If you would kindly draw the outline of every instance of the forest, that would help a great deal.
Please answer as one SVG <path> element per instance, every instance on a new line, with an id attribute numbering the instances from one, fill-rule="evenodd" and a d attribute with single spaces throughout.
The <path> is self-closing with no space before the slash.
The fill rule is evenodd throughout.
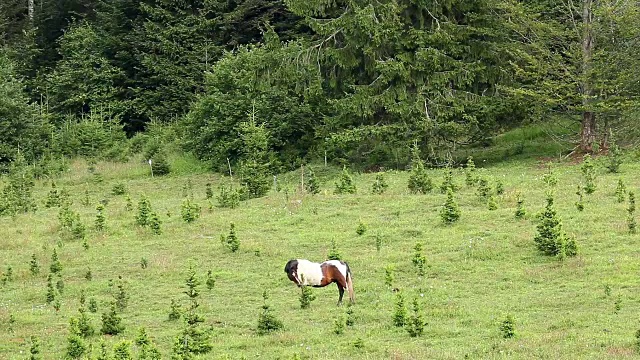
<path id="1" fill-rule="evenodd" d="M 634 125 L 640 110 L 640 8 L 635 0 L 572 1 L 524 0 L 370 1 L 352 0 L 236 0 L 4 0 L 0 5 L 0 162 L 4 168 L 21 153 L 27 161 L 41 163 L 64 156 L 121 157 L 128 138 L 140 137 L 134 151 L 147 147 L 149 156 L 173 143 L 172 151 L 185 151 L 209 163 L 212 169 L 222 171 L 249 159 L 252 146 L 261 146 L 273 174 L 292 169 L 312 158 L 326 156 L 339 164 L 358 164 L 364 168 L 409 162 L 409 147 L 416 143 L 430 165 L 461 161 L 454 154 L 459 147 L 490 144 L 492 136 L 528 123 L 545 124 L 564 119 L 577 125 L 569 146 L 581 154 L 608 150 L 611 133 L 630 144 L 637 134 Z"/>

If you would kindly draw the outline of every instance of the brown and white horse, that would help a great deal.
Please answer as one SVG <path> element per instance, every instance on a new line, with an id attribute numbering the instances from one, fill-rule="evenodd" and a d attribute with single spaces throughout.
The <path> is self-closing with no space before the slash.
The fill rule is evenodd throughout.
<path id="1" fill-rule="evenodd" d="M 347 263 L 339 260 L 329 260 L 322 263 L 317 263 L 309 261 L 305 259 L 293 259 L 288 261 L 284 269 L 287 274 L 289 279 L 299 287 L 304 286 L 323 287 L 336 282 L 339 292 L 339 298 L 338 305 L 341 305 L 345 288 L 348 292 L 351 303 L 355 302 L 351 270 Z"/>

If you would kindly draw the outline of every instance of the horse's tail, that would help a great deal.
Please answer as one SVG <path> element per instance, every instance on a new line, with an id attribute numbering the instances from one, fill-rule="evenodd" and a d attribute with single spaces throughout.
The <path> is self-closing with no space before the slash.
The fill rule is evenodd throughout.
<path id="1" fill-rule="evenodd" d="M 347 288 L 349 295 L 351 303 L 355 303 L 355 296 L 353 287 L 353 283 L 352 274 L 348 264 L 345 261 L 345 263 L 347 270 L 346 278 Z"/>

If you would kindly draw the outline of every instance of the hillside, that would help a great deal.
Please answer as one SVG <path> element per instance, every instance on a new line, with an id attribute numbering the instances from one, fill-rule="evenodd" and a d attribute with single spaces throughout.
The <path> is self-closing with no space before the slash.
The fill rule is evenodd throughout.
<path id="1" fill-rule="evenodd" d="M 627 233 L 627 203 L 617 203 L 613 192 L 620 177 L 631 191 L 640 188 L 636 159 L 630 155 L 620 175 L 607 174 L 600 158 L 596 163 L 596 192 L 584 198 L 584 212 L 577 211 L 575 189 L 582 180 L 579 165 L 556 163 L 551 167 L 558 180 L 554 200 L 565 231 L 578 242 L 578 256 L 561 260 L 538 253 L 533 240 L 537 222 L 534 215 L 544 207 L 546 165 L 534 160 L 498 164 L 476 171 L 493 187 L 500 180 L 506 191 L 496 197 L 497 209 L 490 211 L 473 188 L 465 185 L 464 169 L 453 170 L 461 216 L 457 224 L 443 225 L 438 212 L 447 197 L 438 190 L 444 170 L 427 171 L 437 188 L 427 195 L 411 195 L 407 189 L 408 172 L 391 171 L 384 174 L 389 187 L 383 195 L 369 194 L 376 174 L 355 174 L 356 195 L 333 195 L 337 169 L 314 166 L 321 183 L 321 194 L 311 195 L 298 192 L 299 171 L 280 177 L 280 191 L 273 190 L 265 197 L 244 202 L 234 209 L 211 207 L 205 199 L 206 183 L 211 183 L 215 195 L 224 179 L 202 171 L 150 178 L 145 165 L 134 161 L 124 164 L 98 163 L 92 174 L 83 160 L 73 161 L 70 171 L 55 180 L 58 189 L 67 190 L 86 230 L 86 248 L 61 229 L 57 207 L 46 208 L 42 205 L 51 189 L 50 181 L 38 181 L 34 195 L 39 209 L 34 213 L 1 218 L 0 271 L 14 273 L 0 291 L 0 358 L 24 359 L 29 350 L 31 336 L 38 336 L 43 359 L 61 359 L 67 351 L 70 317 L 77 317 L 81 294 L 97 302 L 97 313 L 86 312 L 99 334 L 101 318 L 122 282 L 129 302 L 120 313 L 126 331 L 118 336 L 94 335 L 85 340 L 96 358 L 103 340 L 109 351 L 124 338 L 132 342 L 143 325 L 165 359 L 170 357 L 174 339 L 184 326 L 182 320 L 168 321 L 171 299 L 188 306 L 185 283 L 191 265 L 201 283 L 198 313 L 205 317 L 204 326 L 211 329 L 212 352 L 200 358 L 327 359 L 507 358 L 511 359 L 539 357 L 557 359 L 634 357 L 636 349 L 634 334 L 638 328 L 637 236 Z M 336 307 L 337 293 L 335 286 L 311 290 L 317 297 L 308 310 L 299 308 L 300 290 L 283 274 L 284 263 L 293 258 L 325 260 L 332 243 L 353 270 L 356 295 L 352 324 L 340 336 L 334 333 L 335 321 L 348 310 Z M 410 316 L 412 299 L 417 298 L 426 325 L 422 337 L 411 338 L 405 330 L 392 325 L 397 296 L 393 289 L 402 293 Z M 54 248 L 59 256 L 64 284 L 59 311 L 46 304 L 47 278 Z M 144 194 L 161 220 L 162 235 L 154 235 L 150 229 L 135 225 L 136 205 Z M 259 337 L 255 331 L 266 289 L 273 314 L 285 324 L 281 331 Z M 188 225 L 180 216 L 184 195 L 191 195 L 202 208 L 200 217 Z M 235 254 L 222 246 L 219 235 L 227 233 L 234 222 L 241 248 Z M 421 243 L 426 260 L 425 275 L 419 277 L 412 262 L 415 244 Z M 105 200 L 106 230 L 93 229 L 98 201 Z M 515 319 L 515 338 L 503 338 L 500 325 L 510 314 Z M 514 218 L 517 192 L 524 196 L 527 215 L 522 221 Z M 123 183 L 135 208 L 126 211 L 126 196 L 111 194 L 116 183 Z M 41 271 L 33 276 L 28 267 L 34 253 Z M 385 285 L 385 267 L 394 268 L 392 287 Z M 209 269 L 215 277 L 215 286 L 209 291 L 204 284 Z M 365 234 L 355 234 L 360 222 L 366 226 Z M 131 345 L 134 355 L 140 352 L 138 345 Z M 86 191 L 90 205 L 82 205 Z"/>

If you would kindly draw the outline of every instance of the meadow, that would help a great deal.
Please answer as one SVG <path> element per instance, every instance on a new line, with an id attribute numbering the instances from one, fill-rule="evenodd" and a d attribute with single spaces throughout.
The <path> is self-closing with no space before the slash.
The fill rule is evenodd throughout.
<path id="1" fill-rule="evenodd" d="M 640 167 L 635 156 L 629 154 L 619 174 L 607 174 L 602 159 L 596 159 L 596 192 L 584 196 L 584 211 L 576 210 L 576 188 L 582 181 L 580 165 L 571 160 L 556 161 L 550 166 L 558 182 L 554 190 L 556 207 L 566 233 L 578 241 L 578 255 L 562 260 L 541 254 L 535 247 L 536 214 L 543 209 L 548 188 L 542 178 L 550 170 L 546 161 L 529 158 L 478 166 L 477 173 L 487 178 L 492 189 L 501 180 L 506 191 L 496 197 L 497 209 L 490 211 L 473 186 L 466 186 L 464 169 L 454 169 L 455 197 L 462 213 L 458 223 L 443 225 L 439 213 L 446 196 L 437 189 L 443 180 L 444 170 L 427 170 L 436 188 L 426 195 L 411 194 L 407 189 L 408 171 L 385 171 L 388 188 L 382 195 L 370 194 L 376 173 L 354 174 L 357 194 L 334 195 L 333 191 L 340 169 L 312 164 L 322 187 L 316 196 L 299 190 L 300 171 L 279 175 L 278 186 L 265 197 L 243 202 L 235 209 L 216 207 L 218 186 L 230 179 L 209 173 L 202 165 L 186 158 L 172 158 L 173 174 L 151 178 L 147 166 L 139 160 L 122 163 L 98 162 L 93 170 L 82 158 L 71 162 L 69 171 L 54 180 L 58 189 L 66 189 L 86 229 L 86 242 L 72 239 L 61 228 L 58 207 L 47 208 L 43 205 L 51 188 L 51 180 L 38 180 L 34 194 L 38 211 L 0 219 L 0 272 L 12 267 L 12 278 L 0 286 L 0 359 L 28 359 L 32 335 L 38 337 L 43 360 L 65 358 L 70 317 L 78 315 L 81 294 L 97 303 L 98 311 L 87 313 L 99 333 L 101 318 L 121 283 L 129 299 L 121 314 L 126 331 L 116 336 L 93 335 L 86 340 L 92 358 L 97 358 L 101 341 L 110 349 L 124 339 L 134 342 L 140 326 L 145 328 L 164 358 L 170 358 L 174 339 L 184 326 L 183 320 L 168 320 L 172 298 L 185 308 L 188 304 L 185 282 L 191 266 L 201 283 L 198 311 L 211 333 L 212 350 L 201 359 L 504 359 L 600 359 L 637 357 L 636 332 L 640 328 L 639 309 L 640 235 L 630 234 L 627 228 L 627 202 L 617 203 L 614 191 L 620 177 L 631 191 L 640 189 Z M 352 312 L 353 324 L 335 335 L 335 321 L 350 308 L 336 306 L 338 294 L 335 286 L 311 290 L 317 297 L 306 310 L 300 308 L 300 291 L 282 271 L 288 259 L 303 258 L 319 262 L 326 259 L 333 243 L 353 271 L 356 299 Z M 410 315 L 412 299 L 417 298 L 425 324 L 423 336 L 411 337 L 404 328 L 394 326 L 393 318 L 398 293 L 403 294 Z M 54 248 L 59 256 L 65 288 L 59 296 L 59 310 L 46 303 L 47 277 Z M 135 223 L 137 202 L 144 194 L 162 222 L 160 236 Z M 282 330 L 258 336 L 256 328 L 266 289 L 271 313 L 285 325 Z M 190 194 L 202 209 L 199 219 L 187 224 L 180 216 L 182 200 Z M 241 245 L 235 254 L 222 245 L 219 236 L 228 234 L 233 222 Z M 416 244 L 421 242 L 426 263 L 424 276 L 419 276 L 412 261 Z M 96 204 L 105 203 L 105 230 L 95 230 Z M 514 320 L 515 337 L 505 338 L 499 326 L 510 315 Z M 523 220 L 514 217 L 517 192 L 523 195 L 527 214 Z M 123 183 L 134 209 L 126 210 L 126 195 L 113 195 L 112 188 Z M 41 269 L 39 275 L 32 275 L 28 266 L 34 253 Z M 211 290 L 203 284 L 210 269 L 216 281 Z M 393 268 L 392 286 L 385 284 L 385 268 Z M 206 200 L 206 183 L 211 183 L 215 198 Z M 363 223 L 367 231 L 360 235 L 355 231 Z M 140 350 L 132 344 L 134 359 Z"/>

